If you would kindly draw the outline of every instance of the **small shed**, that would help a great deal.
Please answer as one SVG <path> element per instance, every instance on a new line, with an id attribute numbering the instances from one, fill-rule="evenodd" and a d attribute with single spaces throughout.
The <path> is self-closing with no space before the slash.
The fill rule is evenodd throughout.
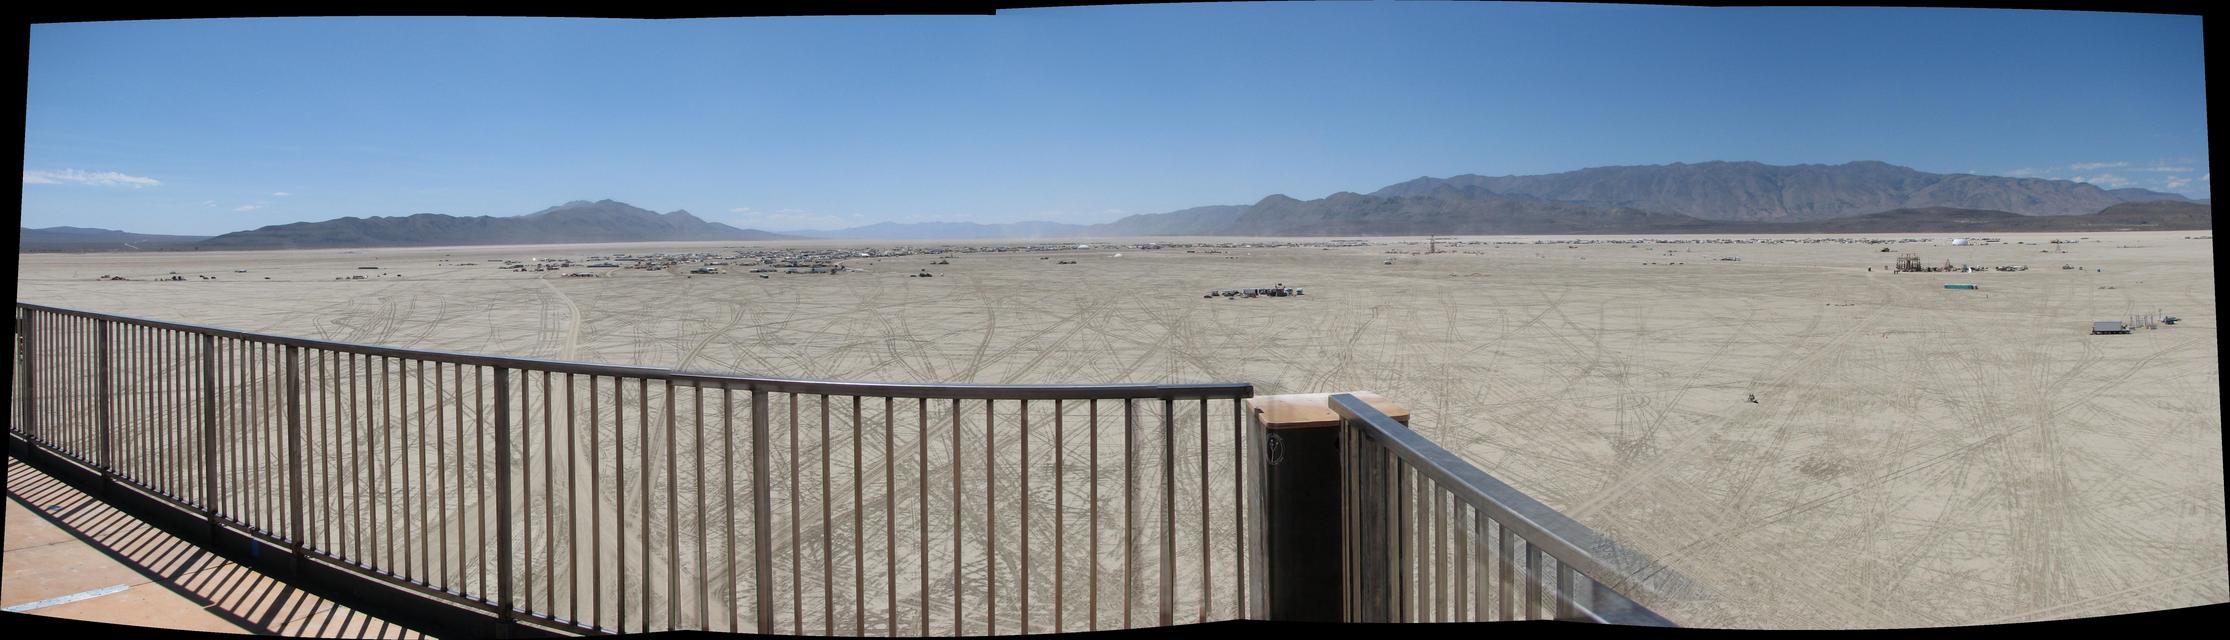
<path id="1" fill-rule="evenodd" d="M 2121 321 L 2094 321 L 2091 332 L 2094 335 L 2105 334 L 2128 334 L 2132 331 Z"/>
<path id="2" fill-rule="evenodd" d="M 1947 289 L 1975 290 L 1979 288 L 1976 284 L 1954 283 L 1948 283 L 1942 286 Z"/>

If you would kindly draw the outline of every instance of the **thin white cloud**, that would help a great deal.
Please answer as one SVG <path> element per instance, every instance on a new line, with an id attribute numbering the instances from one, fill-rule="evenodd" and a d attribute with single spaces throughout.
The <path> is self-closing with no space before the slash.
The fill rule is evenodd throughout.
<path id="1" fill-rule="evenodd" d="M 2074 171 L 2090 171 L 2105 168 L 2113 168 L 2126 167 L 2129 163 L 2125 161 L 2119 161 L 2115 162 L 2104 162 L 2084 163 L 2070 164 L 2067 169 Z"/>
<path id="2" fill-rule="evenodd" d="M 252 211 L 264 207 L 260 204 L 247 204 L 249 205 L 244 205 L 234 208 L 234 211 L 239 212 L 243 212 Z"/>
<path id="3" fill-rule="evenodd" d="M 78 184 L 92 186 L 140 188 L 161 185 L 160 181 L 152 178 L 130 175 L 114 171 L 87 172 L 75 169 L 66 169 L 61 171 L 43 170 L 29 170 L 23 172 L 23 184 Z"/>
<path id="4" fill-rule="evenodd" d="M 2191 179 L 2180 176 L 2171 176 L 2165 179 L 2165 186 L 2169 189 L 2180 189 L 2191 183 Z"/>
<path id="5" fill-rule="evenodd" d="M 812 212 L 793 208 L 786 208 L 771 212 L 757 210 L 751 207 L 736 207 L 729 211 L 738 218 L 730 224 L 766 229 L 835 229 L 857 226 L 856 222 L 839 215 Z M 850 218 L 859 218 L 859 214 L 852 214 Z"/>
<path id="6" fill-rule="evenodd" d="M 277 197 L 287 197 L 293 195 L 288 192 L 281 191 L 279 192 L 273 192 L 270 196 Z"/>
<path id="7" fill-rule="evenodd" d="M 2010 170 L 2003 172 L 2003 175 L 2013 177 L 2028 177 L 2037 176 L 2045 172 L 2038 169 L 2025 167 Z"/>
<path id="8" fill-rule="evenodd" d="M 2069 179 L 2073 181 L 2088 183 L 2103 187 L 2112 188 L 2126 187 L 2130 184 L 2129 180 L 2115 175 L 2102 173 L 2094 176 L 2076 176 Z"/>

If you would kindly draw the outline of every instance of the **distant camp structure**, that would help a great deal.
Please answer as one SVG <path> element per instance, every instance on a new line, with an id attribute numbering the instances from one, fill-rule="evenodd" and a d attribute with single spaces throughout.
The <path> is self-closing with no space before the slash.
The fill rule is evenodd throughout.
<path id="1" fill-rule="evenodd" d="M 1303 290 L 1298 288 L 1286 288 L 1281 283 L 1272 287 L 1215 290 L 1207 293 L 1204 298 L 1224 297 L 1229 298 L 1285 297 L 1303 295 Z"/>
<path id="2" fill-rule="evenodd" d="M 2120 321 L 2096 321 L 2092 323 L 2091 335 L 2110 334 L 2127 334 L 2131 333 L 2131 329 L 2124 323 Z"/>

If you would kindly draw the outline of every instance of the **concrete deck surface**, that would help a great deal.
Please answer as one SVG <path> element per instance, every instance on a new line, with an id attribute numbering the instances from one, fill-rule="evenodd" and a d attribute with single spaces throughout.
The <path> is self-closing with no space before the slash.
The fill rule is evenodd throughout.
<path id="1" fill-rule="evenodd" d="M 195 631 L 339 638 L 420 638 L 425 634 L 361 613 L 232 562 L 121 512 L 10 456 L 7 462 L 7 496 L 4 558 L 0 558 L 0 606 L 9 611 L 76 620 Z"/>

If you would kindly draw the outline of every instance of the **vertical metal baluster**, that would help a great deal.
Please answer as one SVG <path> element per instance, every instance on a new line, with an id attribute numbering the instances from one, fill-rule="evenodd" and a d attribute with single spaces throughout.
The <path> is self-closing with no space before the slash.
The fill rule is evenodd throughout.
<path id="1" fill-rule="evenodd" d="M 995 497 L 996 461 L 995 419 L 993 413 L 995 401 L 986 398 L 984 405 L 986 419 L 984 425 L 986 448 L 984 454 L 986 485 L 985 505 L 986 513 L 985 571 L 986 579 L 985 603 L 987 615 L 987 635 L 996 635 L 997 624 L 996 607 L 997 598 L 996 583 L 996 561 L 995 544 L 997 528 L 995 515 L 997 502 Z"/>
<path id="2" fill-rule="evenodd" d="M 366 565 L 364 513 L 366 502 L 361 481 L 370 452 L 362 428 L 361 394 L 359 390 L 358 362 L 359 354 L 347 353 L 349 390 L 348 399 L 348 429 L 349 445 L 347 466 L 349 478 L 348 492 L 342 507 L 348 512 L 351 530 L 343 532 L 348 541 L 343 544 L 348 551 L 347 556 L 351 562 L 360 566 Z"/>
<path id="3" fill-rule="evenodd" d="M 1199 491 L 1200 495 L 1201 561 L 1202 598 L 1198 618 L 1199 623 L 1206 623 L 1213 602 L 1212 579 L 1210 565 L 1211 546 L 1209 542 L 1212 530 L 1212 520 L 1210 516 L 1209 490 L 1210 478 L 1208 454 L 1209 446 L 1209 417 L 1208 398 L 1202 397 L 1199 401 L 1200 434 L 1198 451 L 1200 462 Z"/>
<path id="4" fill-rule="evenodd" d="M 819 507 L 823 528 L 821 555 L 823 562 L 822 582 L 823 588 L 824 616 L 822 620 L 822 635 L 834 635 L 836 625 L 834 595 L 833 531 L 831 523 L 829 485 L 831 447 L 828 396 L 820 393 L 818 400 L 821 428 L 821 470 L 817 479 L 820 486 L 820 498 Z"/>
<path id="5" fill-rule="evenodd" d="M 476 527 L 478 537 L 477 560 L 479 581 L 475 593 L 480 601 L 487 602 L 489 597 L 488 587 L 487 528 L 488 503 L 486 494 L 489 481 L 487 461 L 489 431 L 484 419 L 486 406 L 486 385 L 482 373 L 485 367 L 476 364 L 473 375 L 474 381 L 475 422 L 473 438 L 477 455 L 477 460 L 474 471 Z M 499 411 L 503 402 L 499 399 Z"/>
<path id="6" fill-rule="evenodd" d="M 962 565 L 964 559 L 962 549 L 962 517 L 964 500 L 962 492 L 961 438 L 962 432 L 960 399 L 954 398 L 950 414 L 952 418 L 951 437 L 951 474 L 953 481 L 952 505 L 953 517 L 952 539 L 953 547 L 953 605 L 955 629 L 953 635 L 964 636 Z"/>
<path id="7" fill-rule="evenodd" d="M 554 453 L 556 446 L 554 439 L 554 416 L 552 410 L 552 400 L 551 371 L 543 370 L 542 375 L 544 477 L 544 494 L 543 506 L 545 526 L 545 614 L 550 618 L 556 618 L 556 582 L 555 561 L 556 540 L 555 517 L 557 495 L 554 491 Z M 524 514 L 531 518 L 532 501 L 526 501 L 524 506 L 529 510 Z M 570 477 L 570 457 L 568 474 Z"/>
<path id="8" fill-rule="evenodd" d="M 1555 570 L 1556 580 L 1556 591 L 1554 619 L 1569 619 L 1573 613 L 1572 586 L 1572 570 L 1563 561 L 1557 561 Z"/>
<path id="9" fill-rule="evenodd" d="M 37 335 L 39 312 L 31 310 L 21 310 L 17 330 L 21 336 L 18 357 L 21 363 L 21 378 L 17 382 L 21 394 L 19 411 L 26 442 L 34 446 L 27 447 L 27 454 L 35 451 L 35 445 L 38 439 L 39 382 L 37 372 L 41 364 Z"/>
<path id="10" fill-rule="evenodd" d="M 378 502 L 384 503 L 385 514 L 378 526 L 382 547 L 379 566 L 391 575 L 398 573 L 394 557 L 394 534 L 393 525 L 395 521 L 394 476 L 393 458 L 395 453 L 393 445 L 392 402 L 392 383 L 389 373 L 389 364 L 393 358 L 381 357 L 379 372 L 379 394 L 381 421 L 381 465 L 377 472 L 383 483 Z"/>
<path id="11" fill-rule="evenodd" d="M 614 453 L 615 479 L 615 605 L 616 615 L 614 631 L 620 633 L 626 632 L 627 575 L 626 564 L 625 500 L 626 496 L 624 462 L 625 457 L 624 446 L 624 387 L 622 378 L 613 375 L 615 427 Z"/>
<path id="12" fill-rule="evenodd" d="M 1434 521 L 1433 522 L 1433 563 L 1432 574 L 1433 580 L 1434 602 L 1432 615 L 1434 621 L 1443 622 L 1449 621 L 1447 594 L 1448 579 L 1447 572 L 1447 539 L 1445 491 L 1435 482 L 1432 487 Z"/>
<path id="13" fill-rule="evenodd" d="M 1021 552 L 1019 579 L 1020 600 L 1019 613 L 1021 632 L 1026 635 L 1030 633 L 1030 619 L 1032 611 L 1029 605 L 1030 589 L 1029 517 L 1030 513 L 1029 468 L 1032 460 L 1029 455 L 1029 424 L 1028 399 L 1019 401 L 1020 439 L 1020 473 L 1019 510 L 1020 518 L 1019 533 Z"/>
<path id="14" fill-rule="evenodd" d="M 1355 488 L 1359 481 L 1360 471 L 1358 467 L 1356 447 L 1359 434 L 1351 421 L 1343 419 L 1337 429 L 1339 460 L 1339 490 L 1341 583 L 1340 587 L 1341 611 L 1339 622 L 1360 622 L 1356 610 L 1359 574 L 1356 564 L 1356 547 L 1359 541 L 1357 499 Z"/>
<path id="15" fill-rule="evenodd" d="M 202 333 L 200 344 L 200 392 L 202 424 L 199 432 L 203 441 L 201 450 L 204 497 L 201 505 L 207 521 L 209 539 L 212 545 L 216 543 L 220 529 L 220 507 L 222 498 L 219 494 L 218 461 L 220 446 L 218 432 L 218 396 L 216 365 L 217 352 L 215 336 Z"/>
<path id="16" fill-rule="evenodd" d="M 1175 531 L 1175 477 L 1177 465 L 1175 455 L 1174 398 L 1164 397 L 1162 401 L 1162 454 L 1160 459 L 1163 475 L 1161 542 L 1159 556 L 1159 584 L 1158 623 L 1164 627 L 1173 625 L 1173 608 L 1175 553 L 1174 549 Z"/>
<path id="17" fill-rule="evenodd" d="M 896 491 L 895 476 L 894 399 L 886 395 L 883 399 L 885 419 L 883 455 L 884 459 L 886 492 L 885 497 L 886 543 L 885 547 L 887 604 L 886 636 L 896 637 L 898 609 L 896 585 L 895 498 Z"/>
<path id="18" fill-rule="evenodd" d="M 1541 575 L 1541 552 L 1537 545 L 1527 540 L 1526 547 L 1526 569 L 1525 618 L 1531 620 L 1540 618 L 1540 602 L 1544 585 Z"/>
<path id="19" fill-rule="evenodd" d="M 568 555 L 568 620 L 577 626 L 584 620 L 578 608 L 579 574 L 578 563 L 579 557 L 577 504 L 580 494 L 577 487 L 578 445 L 580 434 L 577 427 L 576 414 L 577 385 L 574 373 L 565 373 L 566 390 L 566 432 L 568 436 L 567 445 L 567 483 L 566 506 L 568 527 L 566 536 Z M 590 493 L 594 493 L 593 481 Z"/>
<path id="20" fill-rule="evenodd" d="M 787 399 L 789 419 L 787 431 L 789 435 L 789 478 L 787 499 L 790 509 L 790 544 L 788 548 L 792 559 L 790 577 L 793 599 L 793 610 L 792 635 L 804 635 L 802 598 L 802 554 L 800 542 L 799 489 L 798 459 L 799 455 L 798 436 L 799 427 L 797 393 L 789 393 Z"/>
<path id="21" fill-rule="evenodd" d="M 464 450 L 464 432 L 463 427 L 464 405 L 462 366 L 453 364 L 449 368 L 452 388 L 451 397 L 456 404 L 454 441 L 459 444 L 459 460 L 455 465 L 459 500 L 458 509 L 449 509 L 448 474 L 442 472 L 446 469 L 437 469 L 436 477 L 440 485 L 436 501 L 443 514 L 440 550 L 440 589 L 445 592 L 449 591 L 450 566 L 448 562 L 450 546 L 448 532 L 450 523 L 454 522 L 458 531 L 458 546 L 462 547 L 463 521 L 458 515 L 462 510 L 462 491 L 464 486 L 462 458 Z M 453 438 L 436 438 L 436 456 L 442 465 L 452 464 L 446 453 L 446 443 Z M 437 429 L 445 421 L 447 403 L 436 403 Z M 441 385 L 442 363 L 435 364 L 436 388 Z M 459 592 L 463 583 L 461 569 L 462 549 L 460 552 Z"/>
<path id="22" fill-rule="evenodd" d="M 602 508 L 601 489 L 600 394 L 597 387 L 597 376 L 592 374 L 587 377 L 586 385 L 589 391 L 589 411 L 588 448 L 590 476 L 590 526 L 591 542 L 589 546 L 591 572 L 590 625 L 592 629 L 603 630 L 602 588 L 601 533 L 601 514 Z M 615 450 L 618 446 L 617 422 L 615 419 Z M 615 452 L 615 465 L 621 456 Z M 617 384 L 615 380 L 615 402 Z"/>
<path id="23" fill-rule="evenodd" d="M 919 453 L 917 480 L 918 485 L 917 518 L 919 569 L 917 573 L 919 580 L 921 630 L 920 635 L 926 636 L 931 635 L 929 628 L 930 619 L 928 527 L 928 417 L 927 398 L 919 398 L 917 416 L 919 420 L 917 440 Z"/>
<path id="24" fill-rule="evenodd" d="M 1410 470 L 1406 464 L 1397 462 L 1395 475 L 1396 487 L 1396 496 L 1398 563 L 1395 575 L 1399 606 L 1396 622 L 1411 622 L 1415 620 L 1414 611 L 1415 588 L 1413 582 L 1415 571 L 1414 557 L 1415 549 L 1412 521 L 1414 515 L 1413 494 Z"/>
<path id="25" fill-rule="evenodd" d="M 756 634 L 774 634 L 775 612 L 772 597 L 774 584 L 771 555 L 771 508 L 767 392 L 753 387 L 751 391 L 752 468 L 754 559 L 754 585 L 753 594 L 756 610 Z"/>
<path id="26" fill-rule="evenodd" d="M 110 321 L 102 320 L 96 325 L 97 365 L 97 393 L 101 401 L 97 403 L 97 413 L 99 441 L 99 468 L 102 474 L 101 495 L 106 495 L 112 482 L 115 465 L 111 442 L 112 436 L 113 371 L 111 362 Z"/>
<path id="27" fill-rule="evenodd" d="M 648 378 L 637 378 L 638 396 L 638 421 L 641 426 L 640 466 L 641 470 L 641 505 L 640 519 L 642 534 L 641 562 L 642 566 L 641 596 L 642 610 L 642 631 L 646 633 L 650 631 L 652 612 L 652 579 L 655 568 L 651 563 L 653 523 L 651 493 L 653 481 L 650 452 L 653 440 L 649 415 L 650 401 L 648 394 Z"/>
<path id="28" fill-rule="evenodd" d="M 679 488 L 676 468 L 679 462 L 676 450 L 676 418 L 673 383 L 669 378 L 665 381 L 663 418 L 666 428 L 666 445 L 663 453 L 667 475 L 668 564 L 668 591 L 665 598 L 668 603 L 667 630 L 676 629 L 681 598 L 679 592 L 680 554 L 678 535 L 681 527 L 678 505 Z M 650 486 L 646 480 L 646 489 Z"/>
<path id="29" fill-rule="evenodd" d="M 1462 516 L 1466 505 L 1461 498 L 1452 499 L 1451 540 L 1454 547 L 1455 562 L 1449 567 L 1454 573 L 1454 582 L 1451 594 L 1454 621 L 1462 622 L 1469 621 L 1467 608 L 1469 585 L 1468 539 Z"/>
<path id="30" fill-rule="evenodd" d="M 853 510 L 853 535 L 854 579 L 855 590 L 853 602 L 855 630 L 854 635 L 864 636 L 864 558 L 863 503 L 861 445 L 861 396 L 853 395 L 852 400 L 852 418 L 850 429 L 852 434 Z"/>
<path id="31" fill-rule="evenodd" d="M 495 487 L 495 514 L 497 533 L 496 602 L 499 618 L 507 622 L 513 620 L 514 600 L 512 573 L 511 481 L 510 412 L 509 367 L 498 366 L 493 371 L 493 380 L 495 404 L 494 415 L 493 446 L 496 450 L 494 475 Z"/>
<path id="32" fill-rule="evenodd" d="M 709 574 L 706 570 L 707 558 L 708 530 L 704 500 L 705 492 L 705 474 L 704 455 L 705 447 L 703 386 L 692 386 L 693 410 L 693 424 L 695 431 L 695 463 L 697 541 L 697 556 L 696 560 L 698 601 L 697 622 L 696 630 L 711 631 L 709 604 Z"/>
<path id="33" fill-rule="evenodd" d="M 419 458 L 418 477 L 420 516 L 418 536 L 420 544 L 419 560 L 420 564 L 419 574 L 421 584 L 429 585 L 433 584 L 432 545 L 428 530 L 432 525 L 434 516 L 428 496 L 429 488 L 428 474 L 439 462 L 427 459 L 426 442 L 429 437 L 438 438 L 441 424 L 437 418 L 429 432 L 427 420 L 427 391 L 426 360 L 417 360 L 418 397 L 418 454 Z M 438 381 L 433 387 L 435 395 L 439 393 Z M 437 398 L 434 406 L 440 406 Z"/>
<path id="34" fill-rule="evenodd" d="M 1065 412 L 1062 399 L 1055 399 L 1054 404 L 1054 466 L 1055 472 L 1054 545 L 1054 570 L 1055 592 L 1053 619 L 1053 633 L 1065 633 L 1065 621 L 1064 610 L 1065 594 L 1064 568 L 1067 563 L 1064 551 L 1065 541 L 1065 477 L 1068 473 L 1064 461 L 1065 444 L 1063 423 Z"/>
<path id="35" fill-rule="evenodd" d="M 1490 572 L 1489 557 L 1492 541 L 1488 534 L 1487 520 L 1483 511 L 1475 505 L 1473 509 L 1473 569 L 1477 575 L 1475 592 L 1473 596 L 1473 618 L 1476 622 L 1489 620 L 1488 601 L 1490 594 Z"/>
<path id="36" fill-rule="evenodd" d="M 291 560 L 293 573 L 300 577 L 304 564 L 305 519 L 304 510 L 303 435 L 302 431 L 301 382 L 298 351 L 294 345 L 286 345 L 284 353 L 286 396 L 287 449 L 289 472 L 289 488 L 294 489 L 288 492 Z"/>
<path id="37" fill-rule="evenodd" d="M 721 393 L 721 412 L 723 420 L 722 438 L 723 444 L 723 476 L 722 489 L 726 510 L 724 541 L 726 548 L 726 562 L 728 581 L 725 606 L 729 615 L 727 632 L 740 633 L 739 602 L 738 598 L 740 577 L 735 567 L 737 521 L 735 516 L 734 497 L 734 470 L 736 463 L 734 456 L 734 429 L 732 407 L 733 390 L 723 386 Z"/>
<path id="38" fill-rule="evenodd" d="M 1088 602 L 1089 614 L 1088 630 L 1097 631 L 1099 617 L 1098 596 L 1100 555 L 1099 544 L 1099 517 L 1100 505 L 1098 497 L 1099 478 L 1097 473 L 1099 453 L 1097 421 L 1097 399 L 1088 400 L 1089 425 L 1089 498 L 1091 506 L 1089 511 L 1090 551 Z"/>
<path id="39" fill-rule="evenodd" d="M 1248 447 L 1244 429 L 1244 399 L 1235 397 L 1233 401 L 1234 508 L 1235 534 L 1234 576 L 1236 587 L 1234 602 L 1236 619 L 1249 619 L 1248 583 L 1253 577 L 1246 571 L 1247 559 L 1247 522 L 1250 517 L 1245 500 L 1246 490 L 1245 479 L 1249 468 L 1245 462 L 1245 455 Z"/>
<path id="40" fill-rule="evenodd" d="M 1515 620 L 1513 612 L 1515 569 L 1514 557 L 1517 546 L 1517 539 L 1506 526 L 1497 522 L 1500 544 L 1498 555 L 1500 572 L 1498 604 L 1499 620 Z"/>
<path id="41" fill-rule="evenodd" d="M 395 571 L 411 582 L 417 566 L 409 563 L 414 558 L 410 553 L 410 470 L 410 379 L 410 363 L 402 360 L 395 368 L 395 413 L 401 416 L 401 441 L 405 444 L 394 454 L 405 460 L 398 469 L 391 465 L 387 472 L 400 476 L 405 491 L 387 499 L 401 502 L 401 520 L 395 520 L 395 526 L 390 526 L 390 532 L 399 529 L 399 533 L 390 533 L 390 537 L 401 537 L 401 556 L 401 571 Z"/>
<path id="42" fill-rule="evenodd" d="M 1133 607 L 1131 601 L 1134 593 L 1135 561 L 1135 534 L 1134 530 L 1135 516 L 1135 472 L 1134 401 L 1127 397 L 1124 401 L 1124 471 L 1125 475 L 1124 490 L 1124 530 L 1123 623 L 1125 629 L 1131 628 Z"/>

